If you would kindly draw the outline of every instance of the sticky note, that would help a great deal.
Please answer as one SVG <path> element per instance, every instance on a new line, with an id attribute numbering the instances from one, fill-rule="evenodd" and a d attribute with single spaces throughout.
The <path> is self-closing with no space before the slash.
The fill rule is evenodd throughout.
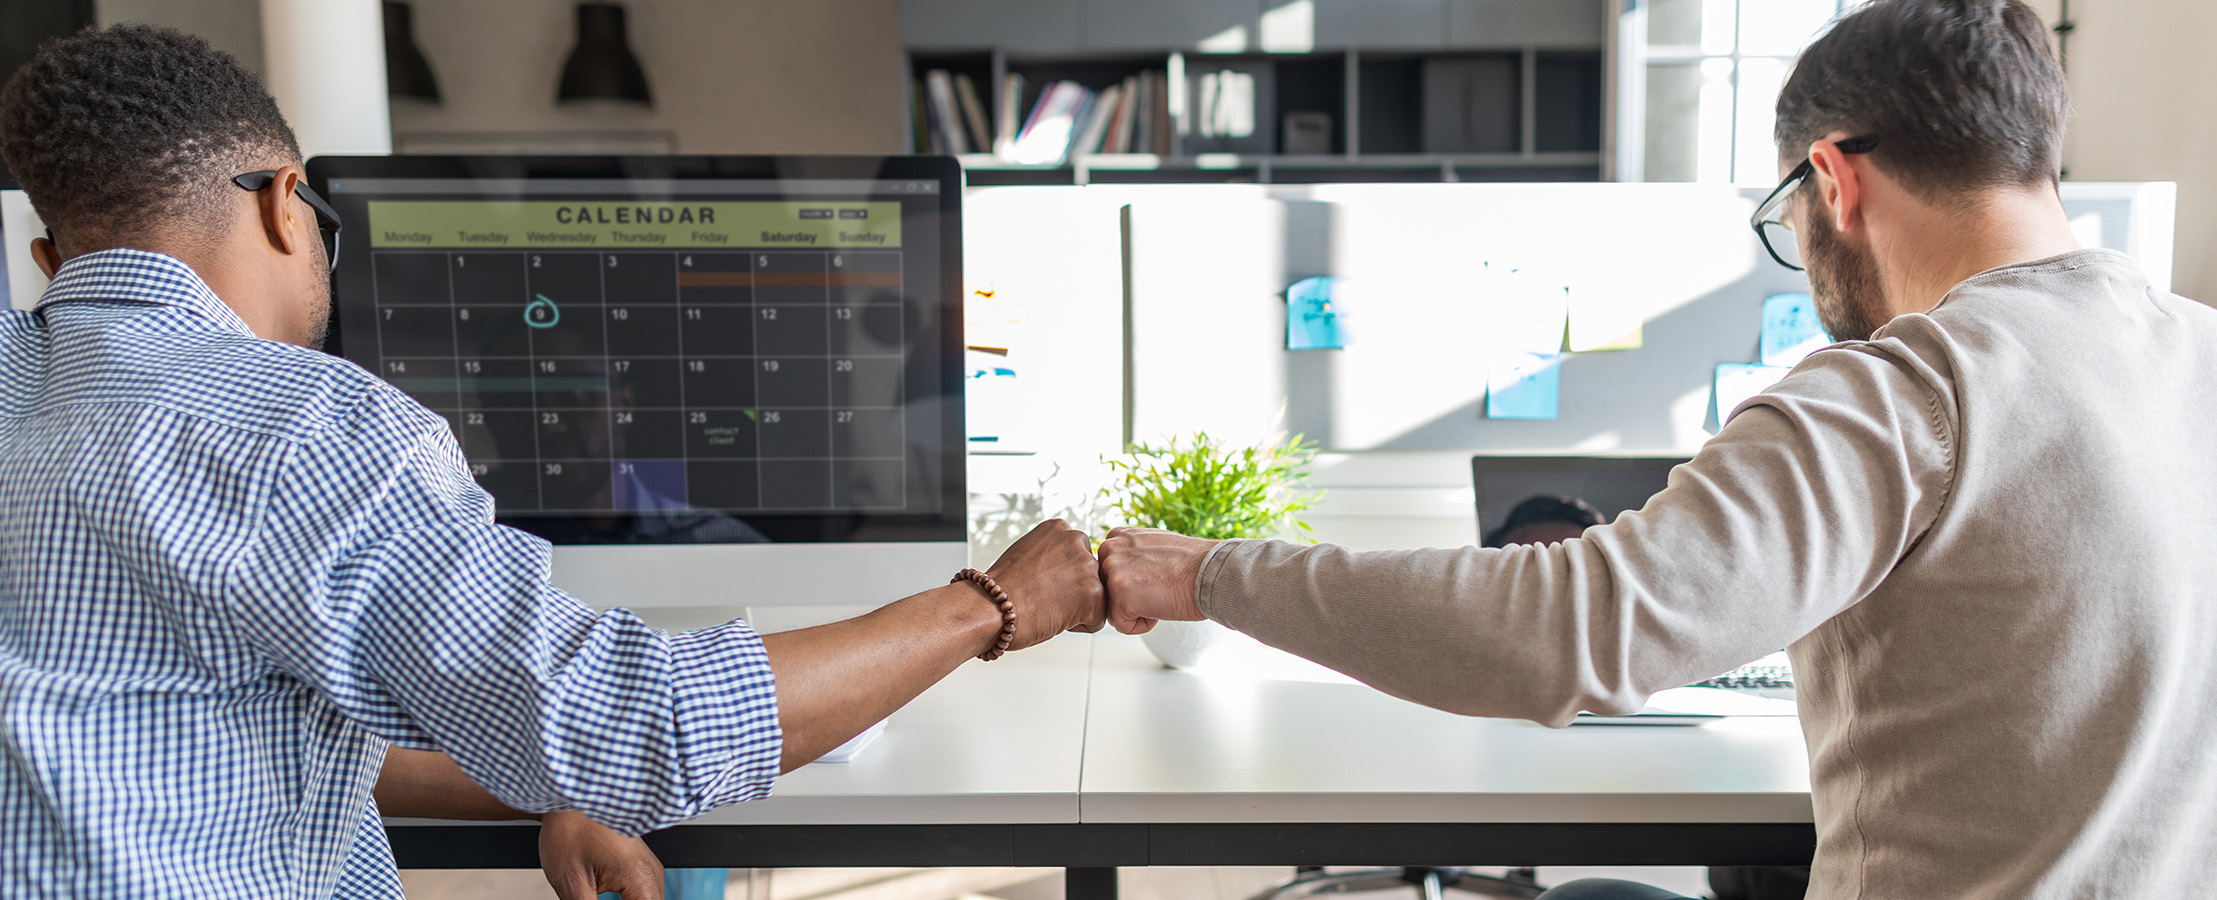
<path id="1" fill-rule="evenodd" d="M 1520 351 L 1503 351 L 1496 355 L 1489 366 L 1487 404 L 1487 417 L 1491 419 L 1550 420 L 1558 417 L 1561 354 Z"/>
<path id="2" fill-rule="evenodd" d="M 1328 277 L 1311 277 L 1296 283 L 1287 289 L 1287 350 L 1343 349 L 1345 342 L 1337 301 L 1339 279 Z"/>
<path id="3" fill-rule="evenodd" d="M 1643 319 L 1639 308 L 1625 299 L 1572 285 L 1566 292 L 1568 303 L 1568 323 L 1565 349 L 1572 352 L 1638 349 L 1643 346 Z"/>
<path id="4" fill-rule="evenodd" d="M 972 441 L 1007 442 L 1024 421 L 1025 401 L 1016 371 L 1003 363 L 1003 357 L 972 350 L 966 353 L 965 413 L 968 437 Z"/>
<path id="5" fill-rule="evenodd" d="M 1770 388 L 1791 371 L 1790 367 L 1749 364 L 1721 364 L 1716 366 L 1713 385 L 1716 407 L 1716 419 L 1721 427 L 1740 404 Z"/>
<path id="6" fill-rule="evenodd" d="M 1835 342 L 1826 333 L 1819 319 L 1811 295 L 1804 293 L 1774 295 L 1765 299 L 1762 310 L 1761 365 L 1792 367 L 1811 353 Z"/>
<path id="7" fill-rule="evenodd" d="M 1558 282 L 1551 282 L 1531 272 L 1489 263 L 1485 302 L 1488 306 L 1488 326 L 1492 332 L 1489 343 L 1499 350 L 1553 355 L 1560 352 L 1565 340 L 1568 299 L 1566 289 Z"/>

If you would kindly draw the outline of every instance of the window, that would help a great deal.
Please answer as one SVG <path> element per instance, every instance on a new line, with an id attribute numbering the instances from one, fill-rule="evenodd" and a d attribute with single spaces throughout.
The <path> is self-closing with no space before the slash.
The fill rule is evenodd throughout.
<path id="1" fill-rule="evenodd" d="M 1769 185 L 1777 180 L 1775 147 L 1772 141 L 1775 99 L 1795 57 L 1836 15 L 1863 0 L 1624 0 L 1629 22 L 1635 28 L 1644 16 L 1645 40 L 1627 43 L 1626 68 L 1633 76 L 1624 85 L 1627 105 L 1644 114 L 1638 125 L 1626 129 L 1639 145 L 1623 147 L 1619 167 L 1623 180 L 1700 182 Z"/>

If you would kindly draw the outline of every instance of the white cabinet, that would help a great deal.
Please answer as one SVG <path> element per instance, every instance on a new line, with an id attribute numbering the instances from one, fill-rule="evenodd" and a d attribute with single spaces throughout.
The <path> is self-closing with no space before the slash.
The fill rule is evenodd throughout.
<path id="1" fill-rule="evenodd" d="M 1313 13 L 1314 46 L 1319 49 L 1361 48 L 1366 49 L 1440 49 L 1446 46 L 1446 0 L 1291 0 L 1309 6 Z M 1287 0 L 1266 0 L 1266 3 L 1281 3 Z"/>
<path id="2" fill-rule="evenodd" d="M 1256 0 L 1041 0 L 1045 3 L 1075 4 L 1081 11 L 1081 44 L 1084 49 L 1124 51 L 1200 50 L 1216 52 L 1237 52 L 1258 49 L 1261 6 Z"/>
<path id="3" fill-rule="evenodd" d="M 977 49 L 994 47 L 1015 51 L 1067 52 L 1080 47 L 1080 10 L 1077 0 L 900 0 L 902 44 L 911 49 Z"/>
<path id="4" fill-rule="evenodd" d="M 1297 35 L 1306 31 L 1313 49 L 1399 49 L 1508 48 L 1525 46 L 1598 48 L 1603 45 L 1607 0 L 901 0 L 902 40 L 906 47 L 923 50 L 996 48 L 1019 53 L 1206 51 L 1223 52 L 1303 49 L 1269 45 L 1263 29 Z"/>
<path id="5" fill-rule="evenodd" d="M 1590 48 L 1600 48 L 1605 42 L 1606 0 L 1447 0 L 1447 40 L 1450 47 L 1501 48 L 1529 45 Z"/>

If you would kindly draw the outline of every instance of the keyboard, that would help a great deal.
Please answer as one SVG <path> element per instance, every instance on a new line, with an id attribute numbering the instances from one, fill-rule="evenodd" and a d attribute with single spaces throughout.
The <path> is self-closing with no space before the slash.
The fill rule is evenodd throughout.
<path id="1" fill-rule="evenodd" d="M 1697 682 L 1688 686 L 1719 688 L 1750 691 L 1791 691 L 1794 687 L 1794 678 L 1786 655 L 1780 651 L 1712 678 Z"/>

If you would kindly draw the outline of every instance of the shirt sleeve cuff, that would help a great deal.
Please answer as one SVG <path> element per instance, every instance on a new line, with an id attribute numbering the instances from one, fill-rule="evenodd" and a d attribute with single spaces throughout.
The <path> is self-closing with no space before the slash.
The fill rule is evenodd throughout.
<path id="1" fill-rule="evenodd" d="M 1246 599 L 1234 583 L 1245 559 L 1251 558 L 1255 547 L 1265 541 L 1236 539 L 1219 542 L 1204 559 L 1196 585 L 1196 604 L 1200 611 L 1211 620 L 1238 629 L 1237 621 L 1245 610 L 1240 607 Z"/>
<path id="2" fill-rule="evenodd" d="M 715 627 L 670 635 L 675 691 L 675 719 L 696 815 L 721 806 L 767 796 L 781 769 L 783 733 L 779 720 L 774 678 L 761 637 L 745 622 L 737 620 Z"/>

